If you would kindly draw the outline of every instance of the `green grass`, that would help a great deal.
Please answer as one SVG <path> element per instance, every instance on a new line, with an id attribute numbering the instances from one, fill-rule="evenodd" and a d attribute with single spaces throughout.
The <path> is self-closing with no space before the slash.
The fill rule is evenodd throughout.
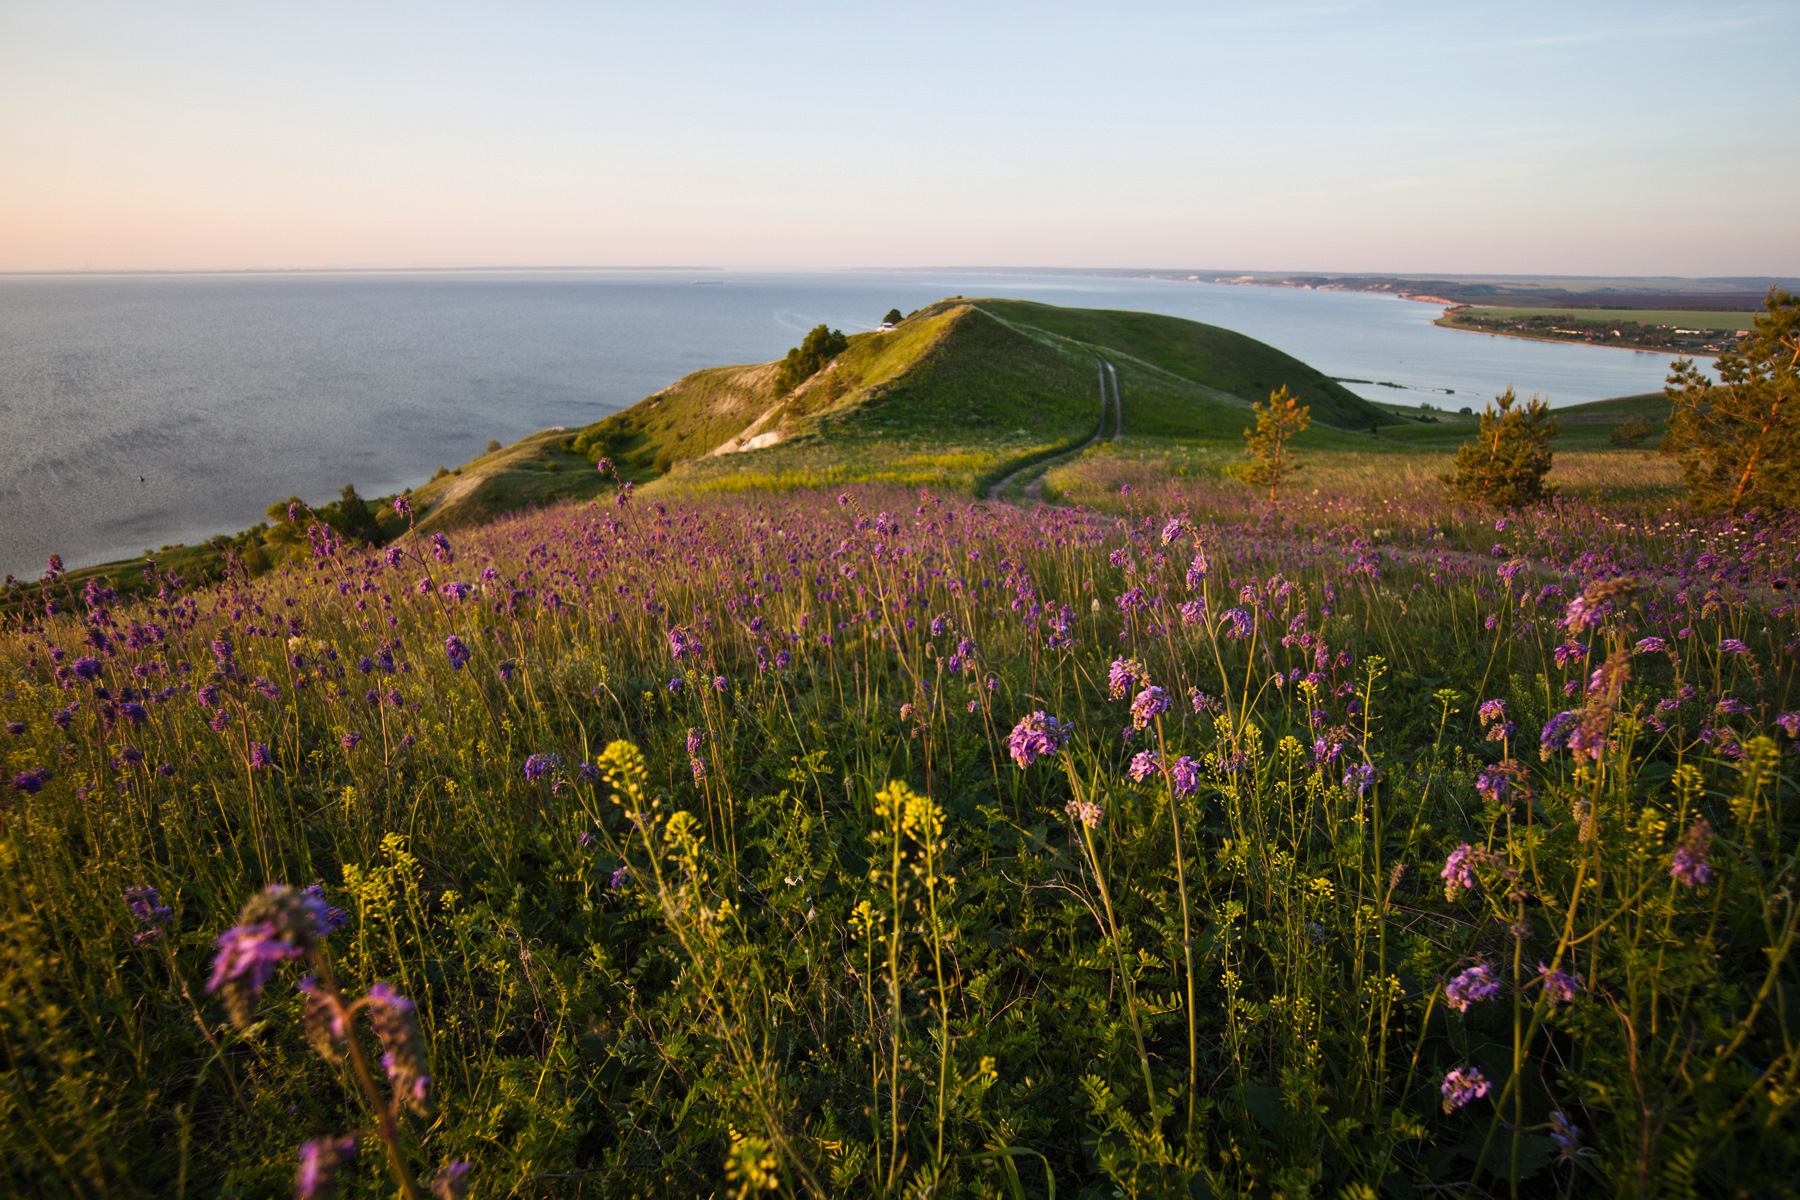
<path id="1" fill-rule="evenodd" d="M 1650 326 L 1663 325 L 1690 329 L 1713 330 L 1749 330 L 1759 313 L 1753 312 L 1606 309 L 1574 309 L 1495 307 L 1477 305 L 1469 308 L 1469 315 L 1490 318 L 1526 318 L 1543 317 L 1583 323 L 1605 323 L 1634 322 Z"/>

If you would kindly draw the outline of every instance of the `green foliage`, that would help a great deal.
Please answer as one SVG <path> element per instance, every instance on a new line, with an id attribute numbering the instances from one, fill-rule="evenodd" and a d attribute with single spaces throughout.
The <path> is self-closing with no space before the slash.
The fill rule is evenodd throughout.
<path id="1" fill-rule="evenodd" d="M 783 360 L 775 378 L 774 389 L 778 395 L 787 393 L 812 376 L 848 348 L 848 341 L 842 332 L 821 323 L 809 332 L 798 347 L 791 349 Z"/>
<path id="2" fill-rule="evenodd" d="M 1254 429 L 1245 428 L 1246 452 L 1251 461 L 1240 471 L 1240 478 L 1254 486 L 1268 485 L 1270 504 L 1276 503 L 1277 489 L 1304 465 L 1294 460 L 1291 451 L 1292 440 L 1306 430 L 1311 424 L 1310 408 L 1300 405 L 1284 385 L 1271 393 L 1266 407 L 1260 402 L 1252 405 L 1258 421 Z"/>
<path id="3" fill-rule="evenodd" d="M 348 483 L 341 490 L 340 497 L 329 516 L 329 523 L 342 536 L 352 541 L 366 545 L 380 545 L 384 539 L 377 516 L 364 499 L 359 496 L 353 484 Z"/>
<path id="4" fill-rule="evenodd" d="M 1642 445 L 1653 431 L 1653 425 L 1646 417 L 1634 417 L 1615 427 L 1610 436 L 1612 444 L 1627 448 L 1632 448 Z"/>
<path id="5" fill-rule="evenodd" d="M 497 439 L 490 439 L 485 447 L 484 452 L 490 454 L 498 452 L 503 448 L 501 442 Z"/>
<path id="6" fill-rule="evenodd" d="M 883 317 L 883 324 L 897 325 L 901 323 L 905 318 L 898 308 L 893 308 Z"/>
<path id="7" fill-rule="evenodd" d="M 1552 441 L 1560 435 L 1560 425 L 1546 403 L 1536 396 L 1520 407 L 1514 389 L 1510 387 L 1481 414 L 1478 436 L 1458 448 L 1452 474 L 1444 478 L 1456 495 L 1502 508 L 1515 508 L 1540 502 L 1554 494 L 1555 489 L 1544 481 L 1553 464 Z"/>
<path id="8" fill-rule="evenodd" d="M 1660 451 L 1679 459 L 1691 500 L 1701 509 L 1724 509 L 1733 512 L 1791 509 L 1800 506 L 1800 297 L 1772 288 L 1748 338 L 1716 360 L 1716 385 L 1690 359 L 1676 362 L 1666 389 L 1673 407 Z"/>

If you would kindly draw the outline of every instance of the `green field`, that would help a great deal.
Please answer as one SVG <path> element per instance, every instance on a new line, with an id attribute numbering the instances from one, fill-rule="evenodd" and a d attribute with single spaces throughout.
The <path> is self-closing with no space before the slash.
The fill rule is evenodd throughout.
<path id="1" fill-rule="evenodd" d="M 1610 309 L 1559 309 L 1471 306 L 1466 311 L 1472 316 L 1501 319 L 1546 317 L 1585 323 L 1634 322 L 1646 325 L 1705 330 L 1748 330 L 1759 313 L 1753 312 Z"/>

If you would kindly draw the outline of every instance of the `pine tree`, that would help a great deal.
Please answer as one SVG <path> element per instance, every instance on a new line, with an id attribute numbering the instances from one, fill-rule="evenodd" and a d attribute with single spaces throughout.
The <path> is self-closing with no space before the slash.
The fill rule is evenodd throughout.
<path id="1" fill-rule="evenodd" d="M 1691 359 L 1677 360 L 1665 390 L 1673 403 L 1668 430 L 1660 445 L 1661 452 L 1679 459 L 1691 500 L 1701 509 L 1768 510 L 1800 508 L 1800 332 L 1800 297 L 1772 288 L 1740 349 L 1721 354 L 1715 368 L 1720 382 L 1713 384 Z"/>
<path id="2" fill-rule="evenodd" d="M 1552 441 L 1560 435 L 1560 426 L 1545 401 L 1536 396 L 1521 407 L 1511 386 L 1482 412 L 1477 437 L 1458 448 L 1453 474 L 1443 477 L 1457 495 L 1503 508 L 1514 508 L 1542 501 L 1555 494 L 1555 487 L 1544 482 L 1553 464 Z"/>
<path id="3" fill-rule="evenodd" d="M 1293 459 L 1289 449 L 1293 439 L 1310 426 L 1310 406 L 1300 406 L 1284 385 L 1271 394 L 1268 405 L 1253 404 L 1257 419 L 1257 427 L 1243 431 L 1247 441 L 1246 452 L 1253 460 L 1240 471 L 1240 478 L 1253 485 L 1268 484 L 1270 503 L 1275 503 L 1279 485 L 1304 465 Z"/>

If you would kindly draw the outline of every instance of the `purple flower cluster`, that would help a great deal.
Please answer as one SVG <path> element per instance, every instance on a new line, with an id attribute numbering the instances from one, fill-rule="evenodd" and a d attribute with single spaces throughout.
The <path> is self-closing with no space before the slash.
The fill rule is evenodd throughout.
<path id="1" fill-rule="evenodd" d="M 1543 986 L 1544 993 L 1553 1005 L 1572 1001 L 1581 989 L 1579 978 L 1571 973 L 1551 969 L 1540 960 L 1538 967 L 1540 973 L 1539 980 Z"/>
<path id="2" fill-rule="evenodd" d="M 1110 663 L 1108 674 L 1109 697 L 1114 700 L 1123 699 L 1142 683 L 1148 681 L 1148 671 L 1140 660 L 1119 658 Z"/>
<path id="3" fill-rule="evenodd" d="M 1492 1087 L 1477 1067 L 1465 1069 L 1454 1069 L 1447 1074 L 1440 1087 L 1442 1097 L 1443 1111 L 1447 1114 L 1463 1107 L 1475 1099 L 1487 1096 Z"/>
<path id="4" fill-rule="evenodd" d="M 1134 697 L 1130 709 L 1133 729 L 1140 730 L 1146 728 L 1153 720 L 1169 710 L 1170 702 L 1166 689 L 1153 685 L 1144 688 Z"/>
<path id="5" fill-rule="evenodd" d="M 1063 723 L 1039 710 L 1023 718 L 1015 725 L 1008 738 L 1009 753 L 1020 769 L 1027 768 L 1040 759 L 1060 752 L 1073 732 L 1073 725 Z"/>
<path id="6" fill-rule="evenodd" d="M 358 1140 L 352 1135 L 309 1140 L 300 1147 L 294 1187 L 296 1200 L 329 1200 L 336 1195 L 337 1176 L 342 1167 L 355 1158 Z"/>
<path id="7" fill-rule="evenodd" d="M 162 905 L 159 890 L 148 885 L 126 889 L 123 894 L 124 901 L 141 928 L 133 937 L 133 945 L 141 945 L 159 937 L 173 918 L 173 909 Z"/>
<path id="8" fill-rule="evenodd" d="M 239 914 L 239 923 L 220 936 L 208 993 L 220 993 L 233 1022 L 241 1028 L 249 1025 L 262 990 L 281 963 L 301 958 L 315 949 L 328 933 L 326 904 L 318 895 L 276 883 L 252 898 Z"/>
<path id="9" fill-rule="evenodd" d="M 1456 1012 L 1466 1012 L 1471 1003 L 1493 999 L 1501 990 L 1501 983 L 1492 968 L 1484 964 L 1479 964 L 1461 972 L 1451 979 L 1445 988 L 1446 1001 Z"/>
<path id="10" fill-rule="evenodd" d="M 1671 855 L 1670 874 L 1675 881 L 1691 889 L 1706 885 L 1715 873 L 1708 857 L 1714 834 L 1709 822 L 1703 819 L 1691 826 Z"/>
<path id="11" fill-rule="evenodd" d="M 1446 899 L 1454 901 L 1461 891 L 1473 889 L 1477 882 L 1472 865 L 1480 860 L 1481 852 L 1477 851 L 1468 843 L 1463 843 L 1447 857 L 1439 876 L 1445 880 Z"/>
<path id="12" fill-rule="evenodd" d="M 523 768 L 524 777 L 527 783 L 535 783 L 553 773 L 561 764 L 560 756 L 553 754 L 533 754 L 528 757 Z"/>
<path id="13" fill-rule="evenodd" d="M 422 1116 L 430 1116 L 434 1102 L 432 1077 L 428 1070 L 425 1042 L 419 1028 L 415 1006 L 412 1001 L 396 993 L 385 983 L 377 982 L 370 988 L 365 1001 L 369 1008 L 372 1027 L 383 1049 L 382 1064 L 392 1084 L 396 1102 Z"/>

